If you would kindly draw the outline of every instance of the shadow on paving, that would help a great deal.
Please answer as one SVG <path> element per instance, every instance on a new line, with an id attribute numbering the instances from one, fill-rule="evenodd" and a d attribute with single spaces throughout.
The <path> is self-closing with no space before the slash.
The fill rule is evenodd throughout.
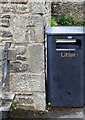
<path id="1" fill-rule="evenodd" d="M 50 108 L 49 111 L 43 111 L 45 112 L 39 111 L 40 112 L 36 111 L 30 111 L 18 109 L 9 113 L 9 118 L 5 120 L 34 120 L 32 119 L 36 120 L 40 119 L 41 120 L 84 120 L 83 117 L 83 112 L 85 108 L 84 109 L 82 108 Z"/>

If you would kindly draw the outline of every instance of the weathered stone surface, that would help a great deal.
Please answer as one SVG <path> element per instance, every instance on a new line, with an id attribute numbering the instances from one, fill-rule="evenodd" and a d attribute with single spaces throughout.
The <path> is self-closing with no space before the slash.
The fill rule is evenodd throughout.
<path id="1" fill-rule="evenodd" d="M 40 25 L 36 27 L 28 27 L 28 28 L 26 32 L 26 39 L 28 42 L 29 43 L 39 42 L 43 42 L 44 40 L 44 27 L 41 25 Z"/>
<path id="2" fill-rule="evenodd" d="M 27 5 L 23 4 L 25 5 L 21 4 L 17 5 L 19 4 L 13 4 L 9 5 L 10 4 L 2 6 L 2 7 L 3 12 L 7 12 L 8 13 L 9 12 L 21 14 L 20 13 L 22 14 L 27 13 L 29 13 L 29 5 Z"/>
<path id="3" fill-rule="evenodd" d="M 0 98 L 3 98 L 1 99 L 6 100 L 13 101 L 13 100 L 15 96 L 15 92 L 14 94 L 11 90 L 10 92 L 4 91 L 0 91 Z"/>
<path id="4" fill-rule="evenodd" d="M 45 92 L 45 77 L 44 73 L 39 75 L 26 73 L 21 74 L 19 73 L 14 73 L 16 74 L 12 74 L 12 79 L 10 84 L 10 86 L 11 84 L 10 89 L 17 92 L 22 92 L 33 91 L 31 92 L 40 91 Z"/>
<path id="5" fill-rule="evenodd" d="M 17 27 L 20 27 L 22 24 L 23 28 L 25 25 L 25 27 L 30 27 L 39 25 L 43 25 L 43 17 L 39 15 L 30 15 L 26 16 L 28 15 L 22 16 L 23 15 L 19 16 L 13 16 L 11 19 L 11 24 L 12 22 L 14 26 L 16 24 Z M 23 26 L 22 22 L 23 23 L 24 21 L 24 26 Z"/>
<path id="6" fill-rule="evenodd" d="M 6 18 L 10 19 L 10 15 L 5 14 L 7 15 L 2 15 L 2 18 Z"/>
<path id="7" fill-rule="evenodd" d="M 46 110 L 46 94 L 44 93 L 40 93 L 38 92 L 34 94 L 35 104 L 35 109 L 38 110 L 42 110 L 42 111 Z"/>
<path id="8" fill-rule="evenodd" d="M 30 96 L 30 93 L 25 94 L 21 95 L 18 95 L 17 93 L 15 101 L 18 101 L 19 105 L 18 108 L 22 108 L 26 110 L 40 110 L 38 111 L 43 110 L 44 111 L 46 107 L 46 99 L 45 101 L 46 98 L 45 93 L 41 92 L 33 92 Z M 30 106 L 33 106 L 33 109 L 30 109 Z"/>
<path id="9" fill-rule="evenodd" d="M 27 110 L 34 111 L 35 109 L 36 108 L 32 105 L 26 106 L 28 105 L 18 105 L 17 108 L 23 110 Z"/>
<path id="10" fill-rule="evenodd" d="M 16 49 L 17 51 L 18 57 L 17 55 L 17 60 L 24 61 L 25 61 L 24 65 L 23 62 L 21 65 L 21 62 L 14 62 L 13 66 L 11 66 L 11 67 L 13 71 L 11 72 L 22 72 L 27 70 L 28 71 L 34 73 L 40 73 L 44 72 L 44 45 L 42 44 L 31 44 L 33 45 L 29 45 L 28 47 L 23 46 L 19 46 L 15 47 L 18 49 Z M 22 55 L 23 55 L 24 53 L 24 56 L 19 56 Z"/>
<path id="11" fill-rule="evenodd" d="M 0 112 L 3 111 L 9 111 L 12 104 L 13 98 L 14 100 L 15 94 L 12 92 L 7 92 L 3 91 L 2 93 L 0 90 L 0 96 L 2 99 L 2 106 L 0 108 Z"/>
<path id="12" fill-rule="evenodd" d="M 0 15 L 0 26 L 5 27 L 9 27 L 10 25 L 10 15 Z"/>
<path id="13" fill-rule="evenodd" d="M 1 14 L 0 17 L 0 18 L 4 19 L 2 18 L 9 19 L 10 19 L 10 15 L 5 15 Z"/>
<path id="14" fill-rule="evenodd" d="M 45 5 L 45 14 L 43 15 L 44 17 L 44 24 L 45 28 L 48 27 L 50 27 L 51 19 L 51 3 L 50 2 L 46 2 Z"/>
<path id="15" fill-rule="evenodd" d="M 38 3 L 40 2 L 31 2 L 29 3 L 30 5 L 30 9 L 31 13 L 38 13 L 42 14 L 45 13 L 45 3 L 44 2 Z"/>
<path id="16" fill-rule="evenodd" d="M 26 47 L 24 46 L 15 46 L 16 48 L 16 53 L 17 55 L 21 55 L 25 54 L 26 50 Z"/>
<path id="17" fill-rule="evenodd" d="M 29 1 L 27 0 L 10 0 L 11 3 L 16 4 L 25 4 Z"/>
<path id="18" fill-rule="evenodd" d="M 0 0 L 0 3 L 8 3 L 8 0 Z"/>
<path id="19" fill-rule="evenodd" d="M 66 2 L 56 2 L 52 3 L 52 16 L 56 18 L 57 19 L 61 17 L 63 15 L 67 16 L 68 18 L 70 16 L 75 18 L 77 20 L 84 20 L 84 7 L 85 7 L 83 3 L 84 2 L 76 2 L 78 1 L 74 2 L 68 2 L 70 1 Z"/>
<path id="20" fill-rule="evenodd" d="M 3 27 L 9 27 L 10 25 L 10 23 L 8 19 L 2 19 L 0 22 L 0 26 Z"/>
<path id="21" fill-rule="evenodd" d="M 44 72 L 44 45 L 42 44 L 36 44 L 29 46 L 29 47 L 26 51 L 25 57 L 26 55 L 27 57 L 28 67 L 28 71 L 34 73 L 40 73 Z"/>
<path id="22" fill-rule="evenodd" d="M 46 14 L 51 10 L 50 7 L 51 7 L 51 3 L 49 2 L 29 2 L 30 12 L 34 14 L 42 14 L 40 15 Z"/>
<path id="23" fill-rule="evenodd" d="M 78 0 L 80 1 L 76 0 L 57 0 L 59 2 L 66 2 L 64 3 L 70 2 L 75 3 L 73 2 L 81 3 L 79 2 L 84 2 L 84 0 Z M 56 0 L 51 0 L 53 1 L 51 2 L 56 2 Z"/>
<path id="24" fill-rule="evenodd" d="M 17 43 L 29 43 L 29 40 L 30 42 L 33 38 L 33 41 L 38 42 L 42 42 L 43 40 L 43 18 L 41 16 L 37 15 L 38 16 L 23 16 L 15 17 L 17 16 L 12 17 L 11 22 L 13 32 L 14 36 L 14 42 Z M 30 31 L 29 27 L 32 27 Z M 29 37 L 28 39 L 28 35 L 30 35 Z M 34 31 L 33 29 L 34 26 Z M 23 23 L 24 21 L 24 25 Z M 40 37 L 41 35 L 41 39 Z M 36 34 L 33 34 L 34 33 Z"/>
<path id="25" fill-rule="evenodd" d="M 50 25 L 51 21 L 51 13 L 49 11 L 48 14 L 44 14 L 44 22 L 45 28 L 50 27 L 51 23 Z"/>
<path id="26" fill-rule="evenodd" d="M 13 37 L 12 33 L 9 31 L 0 31 L 1 38 L 2 37 Z"/>
<path id="27" fill-rule="evenodd" d="M 24 64 L 20 62 L 11 62 L 10 65 L 10 71 L 14 73 L 19 72 L 24 72 L 28 70 L 28 64 Z"/>
<path id="28" fill-rule="evenodd" d="M 51 0 L 35 0 L 37 1 L 33 0 L 29 0 L 29 2 L 35 2 L 40 3 L 51 2 Z"/>
<path id="29" fill-rule="evenodd" d="M 31 97 L 29 94 L 25 95 L 24 94 L 22 95 L 17 95 L 16 97 L 16 101 L 20 103 L 18 104 L 25 105 L 29 105 L 34 103 L 34 96 L 32 95 Z"/>
<path id="30" fill-rule="evenodd" d="M 28 57 L 18 56 L 17 55 L 16 60 L 25 61 L 28 59 L 26 58 Z"/>

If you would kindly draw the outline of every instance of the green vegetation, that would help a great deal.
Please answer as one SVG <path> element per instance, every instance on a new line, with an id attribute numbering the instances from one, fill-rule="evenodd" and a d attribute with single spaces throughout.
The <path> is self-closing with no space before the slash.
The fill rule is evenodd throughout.
<path id="1" fill-rule="evenodd" d="M 48 102 L 48 106 L 52 105 L 50 104 L 52 103 Z"/>
<path id="2" fill-rule="evenodd" d="M 58 25 L 54 17 L 53 19 L 52 17 L 51 22 L 51 26 L 53 27 Z"/>
<path id="3" fill-rule="evenodd" d="M 12 103 L 12 107 L 15 111 L 17 109 L 17 105 L 20 104 L 18 102 L 14 102 Z"/>
<path id="4" fill-rule="evenodd" d="M 46 105 L 46 110 L 49 110 L 49 108 L 51 105 L 51 103 L 49 101 Z"/>
<path id="5" fill-rule="evenodd" d="M 56 21 L 53 17 L 51 20 L 51 26 L 53 27 L 59 25 L 85 25 L 85 21 L 78 20 L 77 22 L 73 17 L 71 17 L 61 16 L 61 18 L 57 20 Z"/>

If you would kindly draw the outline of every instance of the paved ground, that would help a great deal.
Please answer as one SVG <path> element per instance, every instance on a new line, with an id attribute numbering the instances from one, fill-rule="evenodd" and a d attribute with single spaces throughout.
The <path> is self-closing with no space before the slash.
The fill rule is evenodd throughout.
<path id="1" fill-rule="evenodd" d="M 31 120 L 35 119 L 33 120 L 39 120 L 37 119 L 44 120 L 42 119 L 46 120 L 50 119 L 48 120 L 85 120 L 85 115 L 84 117 L 85 112 L 85 108 L 52 108 L 48 111 L 42 112 L 36 112 L 38 111 L 33 112 L 31 111 L 17 110 L 9 113 L 9 118 L 5 120 L 24 120 L 22 119 L 27 120 L 33 119 Z"/>

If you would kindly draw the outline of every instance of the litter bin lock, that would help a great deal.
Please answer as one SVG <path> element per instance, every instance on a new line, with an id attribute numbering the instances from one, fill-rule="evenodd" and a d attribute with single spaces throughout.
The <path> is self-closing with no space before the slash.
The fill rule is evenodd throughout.
<path id="1" fill-rule="evenodd" d="M 85 65 L 84 66 L 85 57 L 84 53 L 85 49 L 85 29 L 84 27 L 80 27 L 76 26 L 78 27 L 53 27 L 47 28 L 46 32 L 47 36 L 47 79 L 47 104 L 50 103 L 50 106 L 55 107 L 83 107 L 85 104 L 84 100 L 85 96 L 84 92 L 85 88 L 85 79 L 84 75 Z"/>

